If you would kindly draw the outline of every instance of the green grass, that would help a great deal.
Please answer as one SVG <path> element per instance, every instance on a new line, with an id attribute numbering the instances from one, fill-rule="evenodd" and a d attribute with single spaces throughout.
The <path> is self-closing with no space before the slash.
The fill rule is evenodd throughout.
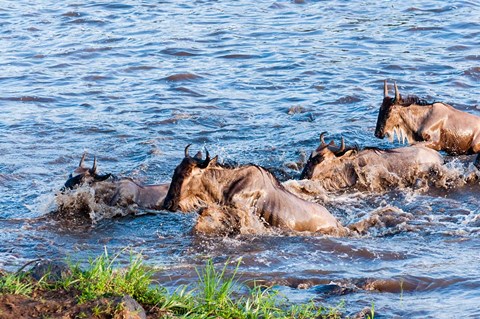
<path id="1" fill-rule="evenodd" d="M 61 280 L 52 284 L 36 283 L 32 280 L 27 280 L 25 274 L 15 274 L 0 276 L 0 293 L 9 293 L 29 295 L 40 285 L 42 289 L 62 289 L 76 291 L 78 295 L 77 299 L 79 303 L 95 300 L 102 297 L 130 295 L 144 306 L 146 310 L 155 308 L 171 316 L 181 318 L 200 318 L 251 319 L 257 318 L 268 319 L 297 318 L 301 319 L 314 318 L 340 318 L 343 306 L 325 308 L 313 302 L 301 304 L 292 304 L 276 290 L 271 288 L 256 286 L 249 288 L 243 283 L 239 282 L 237 273 L 240 265 L 239 261 L 232 271 L 228 271 L 228 262 L 218 269 L 214 265 L 212 260 L 208 260 L 203 268 L 197 269 L 198 281 L 194 288 L 184 286 L 177 288 L 174 292 L 169 292 L 153 280 L 154 270 L 144 264 L 141 255 L 130 255 L 130 261 L 126 267 L 121 267 L 118 261 L 118 254 L 111 256 L 105 251 L 102 255 L 89 261 L 88 266 L 83 269 L 77 265 L 71 265 L 71 274 L 66 276 Z M 92 309 L 97 313 L 101 309 Z M 373 306 L 371 316 L 373 319 Z"/>
<path id="2" fill-rule="evenodd" d="M 375 308 L 373 303 L 372 302 L 371 310 L 370 314 L 367 315 L 367 319 L 374 319 L 375 312 Z"/>
<path id="3" fill-rule="evenodd" d="M 317 305 L 312 302 L 306 304 L 292 305 L 274 289 L 258 286 L 255 287 L 242 294 L 245 290 L 246 286 L 239 282 L 237 277 L 240 261 L 237 264 L 232 274 L 227 274 L 227 269 L 228 261 L 220 270 L 216 270 L 212 260 L 207 260 L 205 267 L 201 270 L 197 270 L 198 280 L 197 288 L 197 293 L 193 295 L 193 306 L 187 318 L 223 318 L 227 319 L 232 318 L 244 319 L 265 318 L 263 319 L 276 318 L 340 318 L 340 312 L 333 308 L 327 309 Z"/>
<path id="4" fill-rule="evenodd" d="M 165 291 L 159 287 L 151 287 L 152 279 L 154 271 L 145 266 L 140 255 L 130 255 L 130 262 L 126 268 L 118 267 L 117 260 L 119 254 L 109 257 L 107 250 L 105 253 L 94 259 L 90 260 L 87 269 L 83 270 L 77 265 L 72 265 L 72 274 L 63 280 L 63 288 L 75 288 L 80 292 L 79 301 L 80 302 L 96 299 L 102 296 L 119 296 L 128 294 L 141 303 L 150 304 L 154 304 L 160 301 Z"/>
<path id="5" fill-rule="evenodd" d="M 8 274 L 0 275 L 0 294 L 10 294 L 27 295 L 27 296 L 31 294 L 33 290 L 35 285 L 32 281 L 27 278 L 26 274 L 22 273 L 18 274 L 13 272 L 12 274 Z"/>

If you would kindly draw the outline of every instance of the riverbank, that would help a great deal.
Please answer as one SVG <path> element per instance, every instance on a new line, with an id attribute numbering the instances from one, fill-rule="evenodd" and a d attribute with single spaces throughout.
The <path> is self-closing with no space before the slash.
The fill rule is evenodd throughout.
<path id="1" fill-rule="evenodd" d="M 116 260 L 118 256 L 109 256 L 106 251 L 103 255 L 89 261 L 88 266 L 82 268 L 67 262 L 38 262 L 28 271 L 21 269 L 14 273 L 0 272 L 0 318 L 116 318 L 294 318 L 344 318 L 342 306 L 326 308 L 313 302 L 302 304 L 290 304 L 272 288 L 247 285 L 239 281 L 236 275 L 240 264 L 238 263 L 233 271 L 227 269 L 227 264 L 218 270 L 210 260 L 202 269 L 197 269 L 198 281 L 194 287 L 179 287 L 176 291 L 170 292 L 152 279 L 156 271 L 144 264 L 140 255 L 131 256 L 129 265 L 121 267 Z M 358 318 L 373 318 L 373 308 L 368 311 L 363 311 L 354 317 Z"/>

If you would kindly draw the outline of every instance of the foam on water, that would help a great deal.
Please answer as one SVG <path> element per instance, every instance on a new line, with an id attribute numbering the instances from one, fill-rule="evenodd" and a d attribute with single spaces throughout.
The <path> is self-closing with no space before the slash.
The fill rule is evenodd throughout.
<path id="1" fill-rule="evenodd" d="M 136 205 L 120 206 L 113 206 L 109 205 L 109 201 L 113 196 L 116 189 L 114 183 L 104 182 L 96 183 L 95 187 L 91 187 L 90 185 L 84 184 L 72 190 L 57 193 L 55 199 L 57 207 L 52 213 L 54 218 L 60 221 L 71 223 L 88 223 L 94 225 L 104 219 L 110 219 L 114 217 L 126 216 L 130 214 L 141 214 L 142 212 Z"/>
<path id="2" fill-rule="evenodd" d="M 210 206 L 210 207 L 202 209 L 195 225 L 194 230 L 199 233 L 211 236 L 215 236 L 243 234 L 256 234 L 258 235 L 272 233 L 272 232 L 268 230 L 264 222 L 252 212 L 238 209 L 233 207 L 216 207 Z"/>

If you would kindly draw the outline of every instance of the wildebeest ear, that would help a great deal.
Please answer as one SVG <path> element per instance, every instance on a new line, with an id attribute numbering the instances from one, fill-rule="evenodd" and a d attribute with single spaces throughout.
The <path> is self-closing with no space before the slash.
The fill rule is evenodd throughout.
<path id="1" fill-rule="evenodd" d="M 208 166 L 216 165 L 218 161 L 218 155 L 217 155 L 209 162 Z"/>
<path id="2" fill-rule="evenodd" d="M 203 156 L 201 151 L 199 151 L 195 154 L 194 158 L 197 159 L 201 160 Z"/>
<path id="3" fill-rule="evenodd" d="M 328 132 L 323 132 L 320 134 L 320 138 L 321 146 L 327 145 L 326 144 L 324 139 L 324 135 Z"/>

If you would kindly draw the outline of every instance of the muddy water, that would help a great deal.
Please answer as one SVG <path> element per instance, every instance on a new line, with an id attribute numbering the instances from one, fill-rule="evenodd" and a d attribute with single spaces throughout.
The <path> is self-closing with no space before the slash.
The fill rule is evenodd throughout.
<path id="1" fill-rule="evenodd" d="M 242 163 L 255 163 L 271 168 L 283 180 L 299 176 L 297 162 L 318 145 L 318 134 L 325 130 L 332 137 L 361 145 L 394 146 L 388 142 L 375 139 L 373 134 L 384 78 L 397 80 L 401 91 L 448 103 L 480 116 L 477 94 L 480 88 L 480 7 L 476 1 L 418 1 L 414 3 L 391 1 L 234 1 L 176 1 L 148 2 L 44 1 L 33 3 L 21 0 L 5 2 L 0 10 L 0 146 L 0 268 L 14 269 L 34 258 L 82 258 L 99 254 L 105 246 L 112 252 L 128 247 L 145 254 L 147 262 L 163 269 L 158 278 L 170 287 L 195 281 L 195 268 L 211 257 L 218 264 L 242 257 L 241 278 L 260 280 L 276 286 L 293 302 L 315 300 L 335 305 L 344 300 L 348 314 L 374 304 L 378 316 L 424 318 L 479 317 L 480 291 L 479 184 L 475 183 L 451 189 L 397 190 L 379 194 L 354 191 L 317 197 L 345 224 L 368 220 L 361 235 L 347 238 L 294 235 L 251 235 L 234 238 L 204 238 L 190 234 L 196 215 L 168 213 L 100 220 L 95 227 L 63 226 L 42 217 L 55 208 L 54 195 L 77 164 L 83 150 L 98 156 L 100 171 L 131 176 L 148 183 L 167 182 L 189 142 L 199 149 L 205 146 L 224 160 Z M 469 171 L 467 157 L 452 167 Z"/>

